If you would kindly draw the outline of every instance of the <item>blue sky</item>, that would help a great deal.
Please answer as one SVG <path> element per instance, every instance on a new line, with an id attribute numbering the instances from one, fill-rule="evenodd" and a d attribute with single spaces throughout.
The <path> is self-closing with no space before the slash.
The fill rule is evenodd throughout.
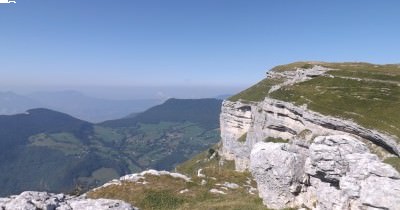
<path id="1" fill-rule="evenodd" d="M 266 70 L 276 65 L 301 60 L 344 61 L 363 61 L 377 63 L 400 63 L 400 1 L 358 0 L 349 1 L 345 0 L 326 1 L 316 0 L 264 0 L 260 1 L 210 0 L 193 1 L 189 0 L 176 1 L 130 0 L 16 0 L 18 4 L 0 4 L 0 83 L 1 88 L 24 87 L 64 87 L 72 89 L 76 87 L 121 87 L 174 86 L 245 87 L 262 79 Z"/>

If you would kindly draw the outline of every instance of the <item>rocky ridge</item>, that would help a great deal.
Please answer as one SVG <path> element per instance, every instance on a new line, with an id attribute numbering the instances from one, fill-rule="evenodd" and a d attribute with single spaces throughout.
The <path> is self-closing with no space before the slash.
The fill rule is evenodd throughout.
<path id="1" fill-rule="evenodd" d="M 129 204 L 125 202 L 121 201 L 106 199 L 89 199 L 84 196 L 77 197 L 60 194 L 55 194 L 44 192 L 25 191 L 19 195 L 11 196 L 7 198 L 0 198 L 0 209 L 3 210 L 65 210 L 136 210 L 137 208 L 133 207 Z"/>
<path id="2" fill-rule="evenodd" d="M 324 115 L 311 111 L 305 106 L 297 106 L 291 103 L 266 97 L 262 102 L 253 102 L 240 100 L 234 101 L 224 100 L 220 117 L 222 144 L 221 153 L 224 158 L 235 161 L 236 170 L 242 171 L 250 170 L 256 180 L 260 196 L 263 200 L 264 204 L 271 208 L 305 207 L 311 209 L 400 209 L 400 184 L 399 173 L 391 166 L 380 161 L 385 157 L 396 156 L 400 155 L 400 148 L 397 137 L 370 129 L 365 128 L 351 121 Z M 284 79 L 283 83 L 273 86 L 270 91 L 275 91 L 282 87 L 309 80 L 319 76 L 331 76 L 324 73 L 330 69 L 314 66 L 313 68 L 279 72 L 269 72 L 266 78 L 275 79 Z"/>

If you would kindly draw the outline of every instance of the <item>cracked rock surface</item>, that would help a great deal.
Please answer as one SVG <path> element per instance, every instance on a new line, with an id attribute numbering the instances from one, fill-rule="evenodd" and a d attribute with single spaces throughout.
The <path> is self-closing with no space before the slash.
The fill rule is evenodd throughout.
<path id="1" fill-rule="evenodd" d="M 7 198 L 0 198 L 0 209 L 3 210 L 65 210 L 137 210 L 137 208 L 133 207 L 129 204 L 122 201 L 105 199 L 87 199 L 83 197 L 77 197 L 69 196 L 62 194 L 53 194 L 45 192 L 26 191 L 18 195 L 11 196 Z"/>
<path id="2" fill-rule="evenodd" d="M 318 136 L 305 153 L 304 148 L 286 143 L 259 143 L 255 145 L 251 153 L 250 170 L 257 182 L 260 197 L 269 208 L 280 208 L 306 206 L 311 209 L 337 210 L 356 209 L 387 209 L 396 210 L 400 209 L 400 174 L 391 166 L 381 162 L 377 156 L 370 153 L 366 145 L 353 137 L 345 135 Z"/>

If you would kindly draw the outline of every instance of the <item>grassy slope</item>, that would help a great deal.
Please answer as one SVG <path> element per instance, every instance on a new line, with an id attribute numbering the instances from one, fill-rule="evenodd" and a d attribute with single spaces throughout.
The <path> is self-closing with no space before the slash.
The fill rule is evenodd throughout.
<path id="1" fill-rule="evenodd" d="M 140 122 L 140 123 L 155 124 L 163 121 L 174 122 L 183 122 L 187 121 L 192 122 L 198 124 L 206 129 L 210 129 L 215 128 L 219 126 L 219 116 L 222 100 L 214 99 L 172 99 L 174 98 L 168 100 L 164 103 L 160 105 L 151 108 L 142 113 L 140 113 L 135 116 L 131 118 L 125 118 L 114 120 L 107 121 L 99 124 L 102 126 L 116 128 L 121 127 L 125 127 L 128 125 L 133 125 Z"/>
<path id="2" fill-rule="evenodd" d="M 261 200 L 257 195 L 248 194 L 248 187 L 252 186 L 255 187 L 255 182 L 251 180 L 248 186 L 248 181 L 251 176 L 249 173 L 242 173 L 234 171 L 234 167 L 232 162 L 227 162 L 222 166 L 219 165 L 219 159 L 215 158 L 211 160 L 206 159 L 209 155 L 208 152 L 204 152 L 178 166 L 177 171 L 192 177 L 192 182 L 188 182 L 167 176 L 150 176 L 146 177 L 146 181 L 150 183 L 145 185 L 131 182 L 126 182 L 121 185 L 116 185 L 110 186 L 88 193 L 88 196 L 92 198 L 108 198 L 121 199 L 130 203 L 142 209 L 190 209 L 194 210 L 211 209 L 217 209 L 221 210 L 226 209 L 236 209 L 257 210 L 266 209 Z M 235 183 L 241 186 L 241 188 L 225 190 L 220 188 L 215 184 L 227 182 Z M 214 188 L 221 190 L 227 193 L 226 195 L 214 194 L 209 191 Z M 206 175 L 206 179 L 197 177 L 197 173 L 198 169 L 203 169 L 202 173 Z M 189 189 L 188 193 L 178 193 L 185 189 Z M 206 180 L 207 184 L 201 185 L 202 180 Z"/>
<path id="3" fill-rule="evenodd" d="M 228 100 L 233 101 L 243 100 L 246 101 L 262 101 L 267 95 L 268 97 L 268 92 L 271 88 L 273 86 L 279 84 L 283 82 L 283 80 L 279 79 L 264 79 L 255 85 L 229 98 Z"/>

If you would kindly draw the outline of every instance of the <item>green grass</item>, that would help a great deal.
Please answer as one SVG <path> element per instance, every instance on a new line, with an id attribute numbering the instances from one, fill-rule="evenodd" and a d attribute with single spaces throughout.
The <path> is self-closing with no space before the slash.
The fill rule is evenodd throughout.
<path id="1" fill-rule="evenodd" d="M 175 209 L 183 203 L 184 203 L 185 199 L 174 194 L 176 193 L 167 190 L 163 191 L 149 190 L 144 192 L 144 197 L 142 201 L 141 202 L 141 207 L 142 205 L 144 209 L 161 209 L 159 210 L 166 209 Z"/>
<path id="2" fill-rule="evenodd" d="M 279 138 L 268 137 L 264 139 L 264 142 L 268 142 L 279 143 L 288 143 L 288 140 L 287 139 Z"/>
<path id="3" fill-rule="evenodd" d="M 255 85 L 243 91 L 238 94 L 231 97 L 227 100 L 234 101 L 242 100 L 247 101 L 260 101 L 264 100 L 265 97 L 268 96 L 268 92 L 272 87 L 273 86 L 279 84 L 283 82 L 283 80 L 279 79 L 264 79 Z"/>
<path id="4" fill-rule="evenodd" d="M 389 164 L 395 168 L 399 173 L 400 171 L 400 158 L 398 157 L 391 157 L 387 158 L 383 161 L 388 164 Z"/>
<path id="5" fill-rule="evenodd" d="M 168 176 L 153 176 L 149 175 L 144 179 L 150 183 L 146 185 L 129 182 L 125 182 L 120 185 L 114 185 L 87 193 L 90 198 L 110 198 L 123 200 L 145 210 L 149 209 L 200 210 L 209 209 L 214 210 L 229 210 L 233 209 L 258 210 L 266 210 L 267 208 L 262 204 L 262 200 L 256 195 L 248 194 L 247 183 L 253 187 L 257 184 L 252 180 L 249 172 L 240 173 L 234 170 L 234 165 L 233 161 L 227 161 L 220 165 L 218 157 L 211 160 L 208 159 L 210 155 L 208 150 L 179 165 L 176 169 L 179 172 L 192 177 L 192 181 L 188 182 Z M 216 184 L 225 182 L 235 183 L 242 187 L 236 189 L 222 190 Z M 214 194 L 209 191 L 214 188 L 225 191 L 226 195 Z M 205 179 L 197 176 L 198 169 L 203 169 L 202 173 L 206 175 Z M 181 194 L 180 191 L 188 188 L 189 192 Z M 206 184 L 201 184 L 201 180 L 206 180 Z M 250 178 L 250 183 L 247 182 Z"/>
<path id="6" fill-rule="evenodd" d="M 321 65 L 335 70 L 335 71 L 328 72 L 333 75 L 342 76 L 346 76 L 362 78 L 376 79 L 387 80 L 392 80 L 399 81 L 400 71 L 400 66 L 391 64 L 385 65 L 378 65 L 367 63 L 325 63 Z"/>
<path id="7" fill-rule="evenodd" d="M 313 67 L 314 65 L 314 63 L 317 64 L 321 64 L 321 62 L 294 62 L 294 63 L 287 64 L 283 65 L 279 65 L 271 69 L 271 71 L 294 71 L 298 68 L 308 69 Z"/>
<path id="8" fill-rule="evenodd" d="M 68 156 L 69 155 L 78 155 L 83 154 L 86 148 L 73 134 L 67 133 L 50 134 L 40 133 L 41 134 L 34 135 L 30 137 L 29 138 L 30 146 L 43 147 L 60 151 L 64 154 Z"/>
<path id="9" fill-rule="evenodd" d="M 125 136 L 121 134 L 115 131 L 117 130 L 115 129 L 99 126 L 94 126 L 94 132 L 96 137 L 104 142 L 114 142 L 121 141 L 124 137 Z"/>

